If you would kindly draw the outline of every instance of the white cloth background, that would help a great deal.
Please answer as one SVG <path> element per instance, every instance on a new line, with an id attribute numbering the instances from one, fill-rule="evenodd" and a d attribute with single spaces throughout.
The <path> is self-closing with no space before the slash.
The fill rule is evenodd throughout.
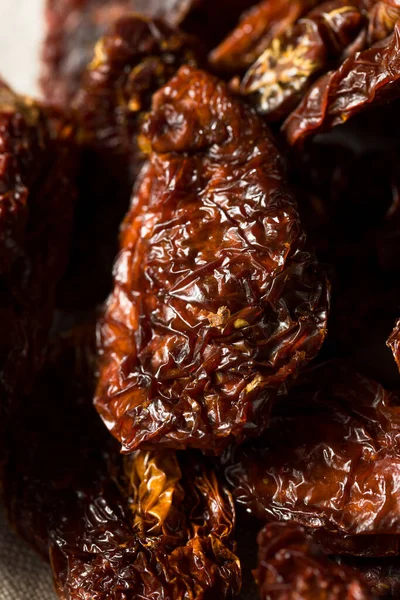
<path id="1" fill-rule="evenodd" d="M 44 27 L 43 18 L 43 10 L 44 0 L 0 0 L 0 76 L 17 91 L 25 94 L 38 95 L 37 81 L 39 70 L 39 62 L 40 46 L 43 36 Z M 55 600 L 56 596 L 53 587 L 50 569 L 33 551 L 10 530 L 5 520 L 3 513 L 0 507 L 0 600 Z"/>

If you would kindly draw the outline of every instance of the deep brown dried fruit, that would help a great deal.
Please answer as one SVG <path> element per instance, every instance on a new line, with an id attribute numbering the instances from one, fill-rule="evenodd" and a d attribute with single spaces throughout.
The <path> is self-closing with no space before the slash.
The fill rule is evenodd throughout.
<path id="1" fill-rule="evenodd" d="M 259 551 L 259 565 L 255 575 L 259 587 L 262 600 L 330 600 L 372 600 L 373 596 L 369 590 L 363 576 L 355 570 L 349 567 L 337 564 L 326 557 L 307 534 L 304 528 L 295 524 L 274 523 L 266 526 L 260 533 L 258 537 Z"/>
<path id="2" fill-rule="evenodd" d="M 353 55 L 346 59 L 338 70 L 330 72 L 322 76 L 310 89 L 296 109 L 288 118 L 284 124 L 283 130 L 290 144 L 296 144 L 302 142 L 305 138 L 344 122 L 357 113 L 370 107 L 384 103 L 400 96 L 400 24 L 397 23 L 392 34 L 388 37 L 369 48 Z"/>
<path id="3" fill-rule="evenodd" d="M 285 184 L 281 160 L 267 127 L 250 109 L 230 96 L 225 85 L 203 72 L 183 66 L 176 77 L 155 95 L 151 114 L 145 131 L 152 153 L 122 230 L 121 251 L 115 269 L 115 286 L 102 319 L 100 349 L 102 356 L 96 407 L 126 453 L 140 447 L 195 447 L 218 453 L 232 441 L 260 433 L 268 421 L 270 409 L 277 392 L 317 353 L 325 336 L 329 292 L 326 280 L 306 246 L 294 201 Z"/>
<path id="4" fill-rule="evenodd" d="M 134 15 L 121 18 L 97 44 L 95 58 L 85 71 L 81 88 L 75 98 L 73 105 L 79 126 L 79 143 L 82 150 L 82 159 L 79 182 L 80 196 L 75 220 L 74 241 L 68 274 L 63 286 L 59 303 L 64 308 L 89 308 L 105 299 L 111 288 L 113 262 L 117 253 L 117 238 L 119 225 L 128 209 L 133 186 L 144 159 L 138 143 L 138 136 L 143 116 L 150 108 L 152 94 L 172 77 L 181 64 L 196 64 L 200 46 L 195 39 L 172 28 L 160 21 L 150 21 Z"/>
<path id="5" fill-rule="evenodd" d="M 289 520 L 307 527 L 321 541 L 326 552 L 380 556 L 399 553 L 400 512 L 398 486 L 400 467 L 399 431 L 400 427 L 400 408 L 397 396 L 386 391 L 378 384 L 333 361 L 311 370 L 301 380 L 288 398 L 280 401 L 263 439 L 250 445 L 228 451 L 225 457 L 225 472 L 236 500 L 259 518 L 266 520 Z"/>
<path id="6" fill-rule="evenodd" d="M 47 102 L 67 108 L 79 88 L 83 71 L 92 58 L 95 44 L 118 18 L 131 12 L 139 13 L 147 17 L 164 17 L 170 25 L 175 26 L 179 24 L 187 14 L 194 0 L 47 0 L 46 8 L 47 28 L 47 35 L 43 49 L 43 70 L 41 78 L 41 85 Z"/>
<path id="7" fill-rule="evenodd" d="M 94 492 L 86 493 L 78 488 L 73 511 L 51 531 L 51 559 L 56 578 L 56 587 L 61 597 L 72 600 L 90 597 L 97 600 L 117 597 L 121 594 L 128 600 L 139 598 L 151 598 L 170 600 L 196 600 L 232 598 L 240 590 L 240 564 L 232 550 L 230 539 L 234 520 L 233 508 L 228 495 L 218 484 L 213 474 L 195 460 L 183 459 L 179 463 L 174 452 L 152 453 L 139 451 L 126 460 L 126 465 L 130 497 L 126 503 L 116 487 L 104 483 Z"/>
<path id="8" fill-rule="evenodd" d="M 210 64 L 219 71 L 231 73 L 237 75 L 254 63 L 270 43 L 272 39 L 279 36 L 284 32 L 305 13 L 318 4 L 318 0 L 265 0 L 244 14 L 237 26 L 218 47 L 214 49 L 210 55 Z"/>
<path id="9" fill-rule="evenodd" d="M 2 81 L 0 87 L 0 307 L 2 326 L 0 354 L 0 426 L 5 425 L 3 409 L 19 411 L 18 401 L 29 391 L 36 371 L 42 360 L 42 354 L 53 316 L 55 288 L 64 271 L 69 240 L 75 196 L 75 189 L 72 182 L 74 176 L 75 162 L 70 151 L 71 128 L 58 116 L 47 114 L 35 101 L 15 95 Z"/>
<path id="10" fill-rule="evenodd" d="M 83 72 L 92 58 L 95 45 L 98 39 L 105 35 L 118 18 L 131 13 L 148 18 L 162 19 L 169 27 L 179 27 L 188 32 L 200 36 L 207 46 L 212 47 L 231 29 L 235 26 L 242 12 L 254 4 L 256 0 L 46 0 L 47 32 L 42 55 L 43 64 L 40 82 L 46 101 L 51 104 L 67 108 L 79 89 Z"/>
<path id="11" fill-rule="evenodd" d="M 81 87 L 74 99 L 73 107 L 76 112 L 80 130 L 80 141 L 116 160 L 124 162 L 124 168 L 132 170 L 129 180 L 132 185 L 143 163 L 137 139 L 143 116 L 151 107 L 151 96 L 173 76 L 181 65 L 186 64 L 197 66 L 199 59 L 201 46 L 197 39 L 168 26 L 160 20 L 149 20 L 136 15 L 130 15 L 119 19 L 96 45 L 94 58 L 85 71 Z"/>
<path id="12" fill-rule="evenodd" d="M 96 600 L 123 597 L 131 600 L 141 597 L 171 599 L 200 600 L 207 598 L 231 598 L 240 588 L 240 567 L 232 540 L 235 517 L 232 499 L 228 491 L 218 483 L 213 472 L 197 454 L 178 457 L 174 452 L 137 452 L 121 464 L 111 438 L 96 415 L 91 402 L 94 382 L 94 327 L 86 326 L 66 334 L 56 340 L 34 394 L 14 429 L 5 487 L 8 513 L 15 528 L 47 558 L 49 553 L 59 595 L 70 600 L 92 598 Z M 75 442 L 71 444 L 70 431 L 74 432 Z"/>
<path id="13" fill-rule="evenodd" d="M 400 4 L 399 0 L 364 0 L 363 3 L 367 9 L 369 22 L 367 40 L 367 44 L 371 45 L 380 40 L 382 40 L 391 34 L 400 16 Z"/>
<path id="14" fill-rule="evenodd" d="M 279 35 L 271 39 L 267 47 L 246 74 L 240 86 L 240 92 L 251 97 L 260 113 L 267 115 L 269 120 L 279 120 L 289 114 L 296 106 L 314 79 L 347 52 L 352 52 L 363 47 L 363 37 L 357 42 L 358 37 L 363 28 L 364 18 L 358 0 L 329 0 L 321 4 Z"/>

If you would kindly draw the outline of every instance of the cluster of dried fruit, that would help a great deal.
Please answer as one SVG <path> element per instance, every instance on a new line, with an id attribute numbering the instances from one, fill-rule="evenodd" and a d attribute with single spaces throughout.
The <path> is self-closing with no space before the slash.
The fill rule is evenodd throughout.
<path id="1" fill-rule="evenodd" d="M 400 240 L 397 109 L 400 101 L 400 2 L 396 0 L 183 0 L 48 0 L 42 83 L 45 99 L 43 106 L 0 86 L 0 246 L 1 307 L 5 324 L 0 365 L 1 481 L 10 522 L 51 563 L 58 595 L 65 600 L 205 600 L 255 596 L 246 578 L 251 569 L 263 600 L 371 600 L 376 597 L 397 598 L 400 592 L 400 389 L 396 361 L 400 368 L 399 277 Z"/>

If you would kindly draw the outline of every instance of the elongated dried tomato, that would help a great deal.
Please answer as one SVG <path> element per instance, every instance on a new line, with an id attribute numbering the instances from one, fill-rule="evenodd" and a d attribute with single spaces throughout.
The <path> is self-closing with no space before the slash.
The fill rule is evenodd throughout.
<path id="1" fill-rule="evenodd" d="M 400 25 L 397 23 L 392 34 L 388 37 L 369 48 L 353 55 L 346 59 L 338 70 L 330 72 L 321 77 L 309 90 L 299 105 L 288 118 L 284 124 L 283 130 L 290 144 L 299 143 L 309 136 L 343 123 L 358 112 L 399 97 L 400 93 L 399 75 L 400 71 Z"/>
<path id="2" fill-rule="evenodd" d="M 231 73 L 237 75 L 253 64 L 267 47 L 273 38 L 279 36 L 303 14 L 309 11 L 314 5 L 318 4 L 318 0 L 265 0 L 244 14 L 237 26 L 218 47 L 214 49 L 210 55 L 210 61 L 213 67 L 219 71 Z"/>
<path id="3" fill-rule="evenodd" d="M 329 0 L 321 4 L 279 35 L 271 39 L 265 50 L 247 72 L 240 86 L 240 92 L 244 95 L 250 95 L 260 113 L 267 115 L 269 120 L 278 120 L 285 117 L 294 109 L 313 80 L 351 47 L 356 43 L 357 38 L 363 27 L 364 19 L 358 0 Z"/>
<path id="4" fill-rule="evenodd" d="M 133 13 L 137 16 L 160 19 L 171 27 L 180 27 L 189 33 L 199 35 L 210 49 L 223 38 L 236 24 L 242 12 L 254 4 L 256 0 L 46 0 L 47 31 L 42 54 L 42 72 L 40 82 L 46 101 L 51 104 L 68 108 L 80 86 L 82 75 L 86 67 L 92 59 L 96 42 L 107 33 L 109 28 L 121 17 Z"/>
<path id="5" fill-rule="evenodd" d="M 274 523 L 266 526 L 260 533 L 258 537 L 259 551 L 259 566 L 255 572 L 255 576 L 258 583 L 262 600 L 296 600 L 300 598 L 304 600 L 372 600 L 374 596 L 370 591 L 361 573 L 349 567 L 337 564 L 326 557 L 307 534 L 304 528 L 295 524 Z"/>
<path id="6" fill-rule="evenodd" d="M 384 390 L 380 385 L 338 363 L 332 362 L 310 370 L 286 400 L 281 400 L 262 440 L 227 452 L 225 472 L 236 500 L 259 518 L 267 520 L 291 520 L 307 527 L 321 541 L 326 552 L 382 556 L 399 553 L 400 512 L 397 482 L 400 466 L 399 442 L 400 410 L 397 396 Z"/>
<path id="7" fill-rule="evenodd" d="M 96 407 L 126 453 L 140 447 L 196 447 L 209 452 L 218 452 L 234 440 L 261 433 L 268 421 L 270 409 L 277 392 L 317 353 L 325 336 L 329 292 L 326 280 L 306 246 L 295 203 L 285 184 L 281 160 L 267 127 L 249 108 L 231 97 L 225 85 L 205 73 L 185 66 L 155 97 L 145 133 L 152 152 L 122 229 L 121 250 L 115 269 L 115 285 L 100 326 L 100 350 L 102 357 Z"/>
<path id="8" fill-rule="evenodd" d="M 46 342 L 53 315 L 55 288 L 64 272 L 76 192 L 74 187 L 75 161 L 70 150 L 71 128 L 57 116 L 48 114 L 35 101 L 15 94 L 1 81 L 0 89 L 0 312 L 3 325 L 0 348 L 0 409 L 9 408 L 29 390 L 36 371 L 41 362 L 43 349 Z M 5 426 L 4 416 L 0 415 L 1 426 Z M 18 402 L 12 409 L 19 410 Z"/>
<path id="9" fill-rule="evenodd" d="M 80 141 L 102 152 L 107 152 L 106 158 L 124 162 L 124 167 L 132 170 L 129 180 L 132 185 L 144 159 L 140 157 L 140 151 L 137 138 L 143 115 L 151 108 L 151 96 L 171 78 L 182 64 L 197 65 L 200 59 L 200 45 L 197 39 L 171 27 L 160 20 L 150 20 L 137 15 L 129 15 L 119 19 L 97 43 L 94 57 L 83 75 L 82 85 L 75 97 L 73 103 L 80 129 Z"/>

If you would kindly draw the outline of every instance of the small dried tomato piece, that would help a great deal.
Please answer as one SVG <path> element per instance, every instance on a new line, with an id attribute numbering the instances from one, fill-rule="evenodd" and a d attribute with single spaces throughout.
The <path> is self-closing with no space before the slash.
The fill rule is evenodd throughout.
<path id="1" fill-rule="evenodd" d="M 220 71 L 238 75 L 255 62 L 270 43 L 272 39 L 279 36 L 298 20 L 302 15 L 318 4 L 318 0 L 265 0 L 244 14 L 236 27 L 219 46 L 210 53 L 210 61 L 213 67 Z"/>
<path id="2" fill-rule="evenodd" d="M 42 58 L 43 62 L 41 80 L 41 85 L 46 101 L 51 104 L 68 108 L 70 103 L 80 86 L 82 74 L 92 59 L 94 48 L 98 39 L 105 35 L 108 29 L 118 18 L 133 12 L 151 18 L 165 18 L 168 24 L 175 27 L 184 19 L 194 0 L 46 0 L 46 9 L 47 29 Z"/>

